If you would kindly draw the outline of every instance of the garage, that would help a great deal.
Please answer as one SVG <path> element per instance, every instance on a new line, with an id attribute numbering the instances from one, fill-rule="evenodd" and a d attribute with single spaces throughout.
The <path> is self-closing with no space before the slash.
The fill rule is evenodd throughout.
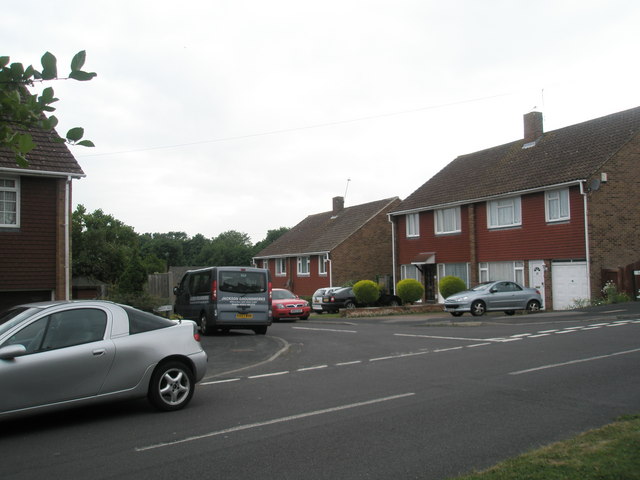
<path id="1" fill-rule="evenodd" d="M 587 267 L 586 261 L 557 261 L 552 263 L 552 284 L 553 310 L 564 310 L 575 304 L 577 300 L 589 299 L 590 297 Z"/>

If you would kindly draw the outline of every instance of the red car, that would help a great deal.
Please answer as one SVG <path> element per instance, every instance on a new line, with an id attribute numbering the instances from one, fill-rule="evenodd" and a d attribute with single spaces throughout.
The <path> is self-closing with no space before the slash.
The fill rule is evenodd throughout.
<path id="1" fill-rule="evenodd" d="M 272 293 L 272 304 L 273 320 L 276 321 L 283 319 L 294 319 L 298 318 L 305 320 L 309 318 L 310 312 L 310 308 L 309 303 L 305 300 L 301 299 L 296 295 L 288 290 L 277 288 L 273 288 Z"/>

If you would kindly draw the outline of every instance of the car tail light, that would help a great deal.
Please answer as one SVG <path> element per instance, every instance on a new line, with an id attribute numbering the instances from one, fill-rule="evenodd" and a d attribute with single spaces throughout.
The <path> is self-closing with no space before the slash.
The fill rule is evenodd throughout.
<path id="1" fill-rule="evenodd" d="M 215 302 L 216 300 L 217 302 L 217 280 L 213 280 L 211 287 L 211 300 Z"/>
<path id="2" fill-rule="evenodd" d="M 268 283 L 268 304 L 271 305 L 272 305 L 272 283 L 270 280 Z"/>
<path id="3" fill-rule="evenodd" d="M 193 326 L 193 336 L 195 341 L 199 342 L 201 341 L 201 337 L 198 326 L 194 323 Z"/>

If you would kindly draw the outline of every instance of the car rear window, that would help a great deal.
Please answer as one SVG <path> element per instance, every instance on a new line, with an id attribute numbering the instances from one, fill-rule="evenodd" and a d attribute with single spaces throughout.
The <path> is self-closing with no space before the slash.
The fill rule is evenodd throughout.
<path id="1" fill-rule="evenodd" d="M 247 293 L 262 293 L 267 291 L 267 275 L 262 272 L 236 271 L 221 271 L 219 274 L 219 289 L 224 292 Z"/>
<path id="2" fill-rule="evenodd" d="M 123 308 L 127 313 L 129 321 L 129 334 L 135 334 L 160 329 L 175 325 L 175 322 L 165 318 L 127 306 L 123 306 Z"/>

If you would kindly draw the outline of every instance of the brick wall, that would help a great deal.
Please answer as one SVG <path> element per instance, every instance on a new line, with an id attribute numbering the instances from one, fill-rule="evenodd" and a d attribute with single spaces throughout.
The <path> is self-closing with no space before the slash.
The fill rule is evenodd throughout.
<path id="1" fill-rule="evenodd" d="M 607 174 L 607 183 L 601 183 L 599 189 L 590 191 L 588 195 L 589 226 L 592 296 L 602 296 L 601 291 L 604 281 L 601 275 L 602 270 L 615 270 L 640 260 L 640 135 L 636 135 L 634 139 L 627 144 L 592 177 L 586 185 L 590 185 L 592 179 L 600 179 L 603 172 Z"/>

